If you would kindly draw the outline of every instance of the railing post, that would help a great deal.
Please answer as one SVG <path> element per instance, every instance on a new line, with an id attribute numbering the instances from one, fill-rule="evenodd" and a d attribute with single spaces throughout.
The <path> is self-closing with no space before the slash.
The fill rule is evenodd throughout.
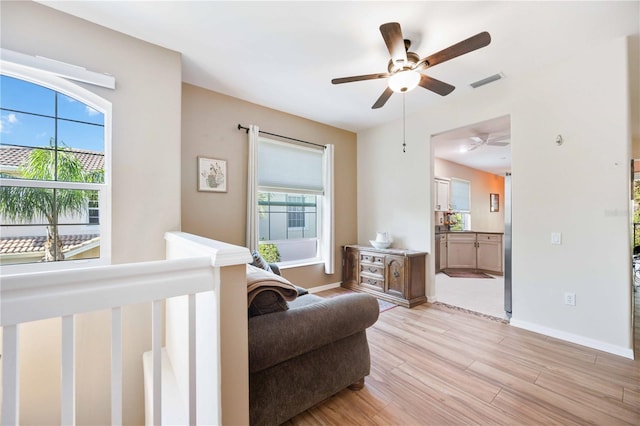
<path id="1" fill-rule="evenodd" d="M 157 300 L 152 302 L 152 360 L 153 382 L 153 425 L 160 426 L 162 423 L 162 402 L 161 391 L 162 387 L 161 378 L 161 369 L 162 317 L 162 300 Z"/>
<path id="2" fill-rule="evenodd" d="M 188 337 L 189 365 L 189 389 L 188 393 L 189 417 L 189 425 L 197 425 L 197 376 L 196 337 L 196 295 L 191 293 L 188 297 L 188 321 L 189 325 L 188 329 L 189 339 Z"/>
<path id="3" fill-rule="evenodd" d="M 2 366 L 3 375 L 2 382 L 3 389 L 2 398 L 2 426 L 19 425 L 19 330 L 17 325 L 9 325 L 3 327 L 3 343 Z"/>
<path id="4" fill-rule="evenodd" d="M 123 385 L 122 362 L 122 307 L 112 308 L 111 323 L 111 426 L 122 426 L 122 412 L 123 406 L 122 399 Z"/>
<path id="5" fill-rule="evenodd" d="M 67 315 L 62 317 L 62 352 L 61 357 L 62 383 L 61 406 L 61 425 L 75 425 L 76 419 L 75 407 L 76 403 L 75 390 L 75 320 L 74 315 Z"/>

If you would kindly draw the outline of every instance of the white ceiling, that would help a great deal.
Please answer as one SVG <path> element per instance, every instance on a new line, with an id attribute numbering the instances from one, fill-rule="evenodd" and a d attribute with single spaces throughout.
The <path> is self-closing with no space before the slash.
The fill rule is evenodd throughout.
<path id="1" fill-rule="evenodd" d="M 276 2 L 170 1 L 40 1 L 48 6 L 141 39 L 183 53 L 183 81 L 247 101 L 348 130 L 357 131 L 401 118 L 402 112 L 402 96 L 395 94 L 382 109 L 372 110 L 371 106 L 386 87 L 385 79 L 332 85 L 331 78 L 385 72 L 389 55 L 379 31 L 381 23 L 396 21 L 401 24 L 404 37 L 412 40 L 411 51 L 425 57 L 482 31 L 488 31 L 492 38 L 491 45 L 429 69 L 427 74 L 457 87 L 448 97 L 463 96 L 473 90 L 468 84 L 502 71 L 507 78 L 532 72 L 602 40 L 634 34 L 638 37 L 640 24 L 638 1 L 511 2 L 507 1 L 435 1 L 409 2 L 387 1 Z M 419 87 L 406 95 L 407 114 L 438 104 L 442 97 Z"/>
<path id="2" fill-rule="evenodd" d="M 452 130 L 441 134 L 432 136 L 431 141 L 434 148 L 434 156 L 476 169 L 503 176 L 511 170 L 511 145 L 501 146 L 487 144 L 470 151 L 465 150 L 474 142 L 470 137 L 488 135 L 490 142 L 492 139 L 510 142 L 510 116 L 506 116 Z"/>

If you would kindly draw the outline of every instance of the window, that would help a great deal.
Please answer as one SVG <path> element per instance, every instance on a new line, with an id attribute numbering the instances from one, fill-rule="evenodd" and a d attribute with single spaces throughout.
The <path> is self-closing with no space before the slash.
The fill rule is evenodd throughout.
<path id="1" fill-rule="evenodd" d="M 455 178 L 451 178 L 451 206 L 454 213 L 452 218 L 455 223 L 451 227 L 452 230 L 471 230 L 470 199 L 470 182 L 468 181 Z"/>
<path id="2" fill-rule="evenodd" d="M 7 271 L 45 270 L 80 263 L 108 263 L 110 252 L 109 231 L 109 160 L 107 155 L 110 139 L 111 108 L 110 103 L 81 87 L 45 72 L 16 67 L 9 63 L 3 63 L 0 85 L 1 93 L 0 106 L 0 265 Z"/>
<path id="3" fill-rule="evenodd" d="M 287 225 L 289 230 L 295 230 L 299 229 L 304 230 L 305 226 L 305 218 L 304 211 L 305 207 L 304 202 L 304 196 L 291 195 L 287 194 Z M 312 206 L 315 207 L 315 200 Z"/>
<path id="4" fill-rule="evenodd" d="M 259 192 L 259 206 L 260 218 L 259 228 L 261 241 L 282 240 L 313 238 L 317 238 L 317 223 L 318 197 L 314 195 L 303 195 L 272 192 Z"/>
<path id="5" fill-rule="evenodd" d="M 96 225 L 100 223 L 99 218 L 100 217 L 99 212 L 99 200 L 97 192 L 90 192 L 88 199 L 88 212 L 89 224 L 93 224 Z"/>
<path id="6" fill-rule="evenodd" d="M 323 150 L 260 138 L 258 145 L 258 233 L 259 245 L 270 244 L 276 247 L 280 262 L 286 263 L 291 262 L 298 263 L 312 261 L 320 261 L 321 227 L 322 206 L 325 195 L 323 179 Z"/>

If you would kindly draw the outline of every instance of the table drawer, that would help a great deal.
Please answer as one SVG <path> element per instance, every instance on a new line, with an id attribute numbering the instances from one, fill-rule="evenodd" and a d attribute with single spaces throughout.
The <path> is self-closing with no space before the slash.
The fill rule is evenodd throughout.
<path id="1" fill-rule="evenodd" d="M 360 255 L 360 262 L 369 264 L 380 265 L 384 266 L 384 255 L 382 255 L 374 253 L 365 252 L 361 252 Z"/>
<path id="2" fill-rule="evenodd" d="M 384 266 L 382 265 L 375 264 L 361 263 L 360 266 L 360 272 L 365 274 L 374 275 L 381 278 L 382 279 L 384 275 Z"/>
<path id="3" fill-rule="evenodd" d="M 366 287 L 379 291 L 384 291 L 384 279 L 366 275 L 360 275 L 360 285 Z"/>

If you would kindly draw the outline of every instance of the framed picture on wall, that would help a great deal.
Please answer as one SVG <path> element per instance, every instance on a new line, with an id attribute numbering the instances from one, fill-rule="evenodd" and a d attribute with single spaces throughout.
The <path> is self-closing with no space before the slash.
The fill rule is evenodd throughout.
<path id="1" fill-rule="evenodd" d="M 490 212 L 499 212 L 499 194 L 494 193 L 490 193 Z"/>
<path id="2" fill-rule="evenodd" d="M 202 157 L 199 156 L 197 169 L 198 173 L 198 191 L 211 192 L 227 192 L 227 164 L 226 160 Z"/>

